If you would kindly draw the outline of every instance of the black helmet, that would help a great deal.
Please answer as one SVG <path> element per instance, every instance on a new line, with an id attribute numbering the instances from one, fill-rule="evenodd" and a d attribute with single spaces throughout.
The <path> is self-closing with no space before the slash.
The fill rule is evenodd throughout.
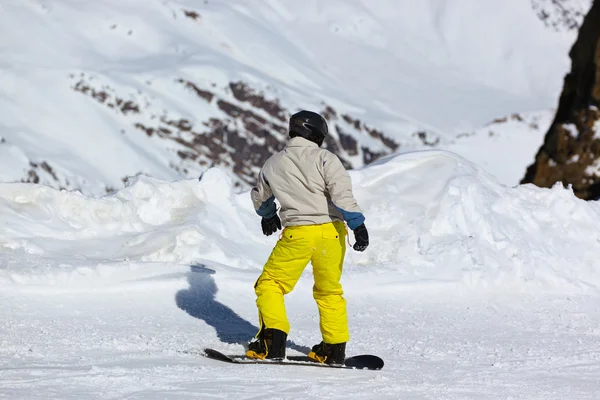
<path id="1" fill-rule="evenodd" d="M 291 138 L 299 136 L 311 141 L 321 146 L 325 137 L 328 133 L 328 127 L 324 118 L 320 115 L 314 112 L 303 110 L 291 115 L 289 122 L 289 135 Z"/>

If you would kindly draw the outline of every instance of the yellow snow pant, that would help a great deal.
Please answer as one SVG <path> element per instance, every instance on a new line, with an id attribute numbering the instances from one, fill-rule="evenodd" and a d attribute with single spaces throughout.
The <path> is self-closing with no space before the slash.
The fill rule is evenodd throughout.
<path id="1" fill-rule="evenodd" d="M 292 291 L 309 261 L 312 263 L 314 280 L 313 295 L 318 307 L 320 318 L 320 328 L 324 342 L 332 344 L 347 342 L 349 338 L 346 304 L 340 282 L 346 247 L 345 243 L 346 229 L 342 221 L 320 225 L 290 226 L 285 228 L 255 285 L 256 299 L 261 327 L 272 328 L 289 333 L 290 327 L 286 314 L 284 302 L 284 295 Z"/>

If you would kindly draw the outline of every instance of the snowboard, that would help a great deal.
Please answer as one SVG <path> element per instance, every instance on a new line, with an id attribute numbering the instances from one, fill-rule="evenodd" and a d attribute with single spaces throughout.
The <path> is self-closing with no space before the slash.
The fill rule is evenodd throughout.
<path id="1" fill-rule="evenodd" d="M 383 368 L 384 362 L 380 357 L 373 355 L 359 355 L 347 357 L 343 365 L 333 365 L 323 364 L 311 359 L 307 356 L 288 356 L 282 360 L 261 360 L 250 358 L 244 355 L 227 355 L 211 348 L 206 348 L 202 354 L 208 358 L 234 364 L 255 364 L 278 365 L 311 366 L 330 368 L 355 369 L 360 369 L 379 370 Z"/>

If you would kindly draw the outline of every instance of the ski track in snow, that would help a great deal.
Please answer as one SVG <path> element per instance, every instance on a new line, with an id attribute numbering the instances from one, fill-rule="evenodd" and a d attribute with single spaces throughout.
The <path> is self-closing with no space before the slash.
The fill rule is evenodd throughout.
<path id="1" fill-rule="evenodd" d="M 162 289 L 149 294 L 147 290 L 132 291 L 107 298 L 105 293 L 92 294 L 83 299 L 67 295 L 15 298 L 11 300 L 27 305 L 18 307 L 19 313 L 27 313 L 27 323 L 14 313 L 3 320 L 2 327 L 11 331 L 12 344 L 2 346 L 2 392 L 10 398 L 286 398 L 325 397 L 330 398 L 400 398 L 423 399 L 456 398 L 483 399 L 512 398 L 535 399 L 596 398 L 600 391 L 597 381 L 600 357 L 596 344 L 600 333 L 594 322 L 599 317 L 595 300 L 575 298 L 521 298 L 476 296 L 435 299 L 416 291 L 382 299 L 353 288 L 347 291 L 353 340 L 349 350 L 354 353 L 369 352 L 382 354 L 387 364 L 382 371 L 354 371 L 324 370 L 308 367 L 234 366 L 179 352 L 211 346 L 235 353 L 243 352 L 241 344 L 220 344 L 213 328 L 204 321 L 208 314 L 195 319 L 175 306 L 171 290 Z M 310 297 L 310 284 L 302 283 L 295 297 L 288 300 L 293 328 L 292 341 L 315 342 L 318 322 L 306 299 Z M 240 319 L 253 320 L 252 304 L 242 305 L 228 293 L 220 304 L 235 304 Z M 228 321 L 223 316 L 216 330 L 226 330 Z M 229 291 L 224 284 L 220 292 Z"/>
<path id="2" fill-rule="evenodd" d="M 600 372 L 598 290 L 600 283 L 598 263 L 600 209 L 596 203 L 577 200 L 567 188 L 540 189 L 532 186 L 506 187 L 465 159 L 446 151 L 424 151 L 388 157 L 351 174 L 357 197 L 366 214 L 373 244 L 365 253 L 348 252 L 343 282 L 349 310 L 351 337 L 347 354 L 374 353 L 387 362 L 382 371 L 325 370 L 307 367 L 230 365 L 188 353 L 211 347 L 238 355 L 257 330 L 253 284 L 277 237 L 263 237 L 247 193 L 234 194 L 231 176 L 219 168 L 209 169 L 200 180 L 166 182 L 142 176 L 115 194 L 95 198 L 28 184 L 0 184 L 0 245 L 0 398 L 17 399 L 311 398 L 452 399 L 596 399 L 600 394 Z M 305 352 L 320 339 L 309 266 L 294 291 L 285 298 L 292 327 L 288 347 L 290 354 Z"/>

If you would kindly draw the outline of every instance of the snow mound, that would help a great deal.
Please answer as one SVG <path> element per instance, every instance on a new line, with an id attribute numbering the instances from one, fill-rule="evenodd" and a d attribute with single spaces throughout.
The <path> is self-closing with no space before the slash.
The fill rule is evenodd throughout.
<path id="1" fill-rule="evenodd" d="M 363 255 L 353 255 L 355 263 L 365 265 L 387 265 L 398 272 L 399 277 L 393 281 L 453 282 L 471 287 L 487 288 L 491 286 L 513 290 L 597 290 L 600 284 L 600 276 L 596 254 L 600 249 L 600 237 L 597 228 L 600 218 L 600 208 L 596 202 L 586 202 L 576 198 L 570 190 L 557 185 L 551 189 L 542 189 L 528 184 L 511 188 L 500 184 L 492 177 L 473 164 L 452 153 L 437 151 L 429 151 L 392 157 L 353 175 L 359 188 L 357 196 L 361 204 L 366 204 L 367 220 L 373 234 L 372 247 Z"/>
<path id="2" fill-rule="evenodd" d="M 600 286 L 600 266 L 596 256 L 600 250 L 600 208 L 597 203 L 578 200 L 570 190 L 557 186 L 549 190 L 527 185 L 511 188 L 501 184 L 480 168 L 454 153 L 432 150 L 391 156 L 361 170 L 351 172 L 357 198 L 365 212 L 372 243 L 365 253 L 348 252 L 346 278 L 349 285 L 362 285 L 365 273 L 379 277 L 367 281 L 382 288 L 420 287 L 429 285 L 489 290 L 596 291 Z M 118 282 L 175 274 L 182 278 L 189 267 L 199 263 L 214 263 L 217 272 L 240 273 L 246 270 L 256 275 L 278 237 L 262 237 L 258 218 L 251 207 L 248 193 L 234 193 L 231 175 L 219 168 L 211 168 L 199 180 L 186 180 L 172 183 L 140 176 L 127 187 L 113 194 L 98 198 L 27 184 L 0 184 L 0 220 L 6 228 L 0 234 L 4 251 L 0 259 L 0 285 L 22 285 L 71 287 L 113 285 Z"/>
<path id="3" fill-rule="evenodd" d="M 127 187 L 113 194 L 102 197 L 87 197 L 78 192 L 59 191 L 39 185 L 16 183 L 0 184 L 0 220 L 6 228 L 0 234 L 0 243 L 5 251 L 0 257 L 0 284 L 19 284 L 39 286 L 106 286 L 136 278 L 144 279 L 158 275 L 189 271 L 189 267 L 202 261 L 221 260 L 236 268 L 248 268 L 252 259 L 252 253 L 240 260 L 239 248 L 251 248 L 257 232 L 248 233 L 246 227 L 255 216 L 250 204 L 244 205 L 242 197 L 234 193 L 232 176 L 222 169 L 213 168 L 204 173 L 201 180 L 187 180 L 171 183 L 140 175 Z"/>

